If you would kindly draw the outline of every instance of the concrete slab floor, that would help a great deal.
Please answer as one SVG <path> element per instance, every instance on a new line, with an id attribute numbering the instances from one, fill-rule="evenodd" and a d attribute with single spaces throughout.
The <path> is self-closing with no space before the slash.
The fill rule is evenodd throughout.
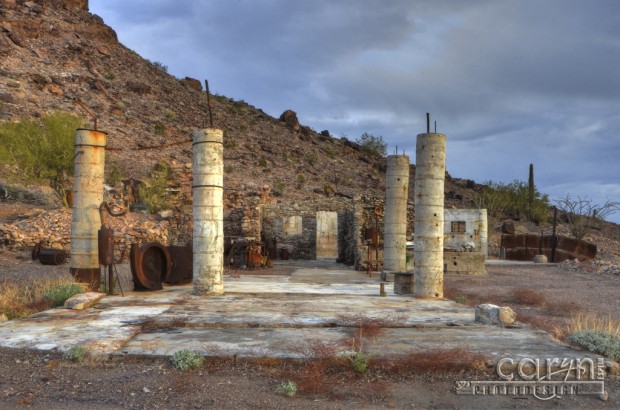
<path id="1" fill-rule="evenodd" d="M 128 292 L 123 296 L 105 297 L 99 304 L 85 311 L 73 311 L 60 308 L 42 312 L 27 318 L 0 324 L 0 347 L 67 350 L 76 345 L 82 345 L 94 353 L 116 356 L 137 355 L 171 355 L 182 349 L 196 350 L 206 355 L 221 356 L 298 358 L 309 355 L 317 344 L 327 344 L 343 352 L 351 349 L 352 343 L 363 343 L 362 348 L 374 357 L 393 357 L 431 350 L 460 348 L 465 351 L 483 355 L 493 362 L 502 357 L 581 358 L 598 356 L 569 348 L 542 331 L 526 326 L 511 329 L 475 324 L 473 309 L 450 301 L 417 300 L 409 296 L 393 295 L 391 285 L 386 285 L 387 296 L 379 296 L 379 280 L 340 265 L 325 262 L 304 264 L 294 260 L 296 269 L 291 276 L 243 275 L 237 277 L 225 276 L 225 296 L 201 297 L 192 295 L 192 286 L 172 286 L 158 292 Z M 384 329 L 372 337 L 364 338 L 362 342 L 352 339 L 362 323 L 373 322 Z"/>

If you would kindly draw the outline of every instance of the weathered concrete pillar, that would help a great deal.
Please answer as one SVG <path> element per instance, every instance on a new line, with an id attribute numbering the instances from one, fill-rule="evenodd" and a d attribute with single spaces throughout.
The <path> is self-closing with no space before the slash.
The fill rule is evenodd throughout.
<path id="1" fill-rule="evenodd" d="M 444 193 L 446 142 L 446 136 L 438 133 L 426 133 L 417 135 L 416 150 L 415 205 L 414 240 L 414 296 L 420 298 L 443 298 L 443 253 L 444 231 Z"/>
<path id="2" fill-rule="evenodd" d="M 70 253 L 71 251 L 70 271 L 79 283 L 87 283 L 92 290 L 99 290 L 100 275 L 98 255 L 98 231 L 101 226 L 99 207 L 103 201 L 104 171 L 107 133 L 106 132 L 83 129 L 77 129 L 76 134 L 74 176 L 74 184 L 73 191 L 74 197 L 72 209 Z"/>
<path id="3" fill-rule="evenodd" d="M 406 268 L 406 241 L 407 219 L 407 207 L 409 176 L 409 157 L 406 155 L 389 155 L 387 159 L 386 192 L 385 214 L 384 221 L 384 256 L 383 269 L 386 271 L 405 272 Z"/>
<path id="4" fill-rule="evenodd" d="M 480 241 L 481 245 L 480 248 L 480 252 L 488 259 L 488 224 L 487 209 L 479 209 L 480 214 L 479 219 L 480 220 L 478 234 L 479 232 Z"/>
<path id="5" fill-rule="evenodd" d="M 205 130 L 200 130 L 192 132 L 193 142 L 193 289 L 195 294 L 204 295 L 219 295 L 224 293 L 223 272 L 224 244 L 223 215 L 223 130 L 209 128 Z"/>

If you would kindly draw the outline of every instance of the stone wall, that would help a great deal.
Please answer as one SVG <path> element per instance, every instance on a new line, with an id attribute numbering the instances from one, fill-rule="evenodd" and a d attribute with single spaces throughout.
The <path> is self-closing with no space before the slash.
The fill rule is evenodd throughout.
<path id="1" fill-rule="evenodd" d="M 262 213 L 262 226 L 265 239 L 269 240 L 275 238 L 278 255 L 280 254 L 280 249 L 285 248 L 288 250 L 290 259 L 315 259 L 316 255 L 316 212 L 312 211 L 299 209 L 299 207 L 294 206 L 264 206 Z"/>
<path id="2" fill-rule="evenodd" d="M 50 248 L 63 249 L 68 253 L 70 249 L 70 231 L 72 210 L 68 209 L 60 209 L 49 211 L 45 211 L 31 219 L 19 221 L 9 224 L 0 225 L 0 243 L 11 249 L 20 250 L 28 249 L 38 243 L 42 243 L 43 247 Z M 106 217 L 106 224 L 115 231 L 116 257 L 120 258 L 122 252 L 128 258 L 131 243 L 158 242 L 169 244 L 169 233 L 171 229 L 171 220 L 161 218 L 157 215 L 148 215 L 140 213 L 129 213 L 122 217 Z"/>

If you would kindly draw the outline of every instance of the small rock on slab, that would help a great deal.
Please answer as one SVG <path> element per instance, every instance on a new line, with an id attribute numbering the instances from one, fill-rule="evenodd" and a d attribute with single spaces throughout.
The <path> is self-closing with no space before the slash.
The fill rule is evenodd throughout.
<path id="1" fill-rule="evenodd" d="M 516 321 L 516 313 L 509 307 L 501 307 L 491 304 L 482 304 L 475 307 L 475 321 L 479 323 L 492 325 L 509 326 L 513 325 Z"/>
<path id="2" fill-rule="evenodd" d="M 64 306 L 66 308 L 76 310 L 83 310 L 88 308 L 99 302 L 105 295 L 104 293 L 92 292 L 88 292 L 76 295 L 66 300 Z"/>

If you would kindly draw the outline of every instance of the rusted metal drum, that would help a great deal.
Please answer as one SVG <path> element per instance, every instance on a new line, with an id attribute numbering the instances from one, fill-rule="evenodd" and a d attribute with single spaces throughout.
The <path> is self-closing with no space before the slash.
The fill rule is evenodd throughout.
<path id="1" fill-rule="evenodd" d="M 191 246 L 168 246 L 168 250 L 171 260 L 172 265 L 170 273 L 165 280 L 165 283 L 170 284 L 176 284 L 178 285 L 191 283 L 193 278 L 193 252 Z"/>
<path id="2" fill-rule="evenodd" d="M 55 249 L 47 249 L 41 248 L 38 254 L 38 258 L 41 264 L 46 265 L 60 265 L 64 263 L 66 259 L 66 254 L 63 250 Z"/>
<path id="3" fill-rule="evenodd" d="M 152 291 L 163 289 L 162 284 L 170 274 L 172 265 L 170 255 L 166 247 L 160 243 L 156 242 L 150 242 L 140 245 L 136 244 L 132 244 L 130 250 L 130 266 L 134 284 L 134 290 L 139 291 L 143 291 L 147 290 Z"/>
<path id="4" fill-rule="evenodd" d="M 114 264 L 114 230 L 106 227 L 102 227 L 98 232 L 98 242 L 99 264 L 102 265 L 110 265 Z"/>

